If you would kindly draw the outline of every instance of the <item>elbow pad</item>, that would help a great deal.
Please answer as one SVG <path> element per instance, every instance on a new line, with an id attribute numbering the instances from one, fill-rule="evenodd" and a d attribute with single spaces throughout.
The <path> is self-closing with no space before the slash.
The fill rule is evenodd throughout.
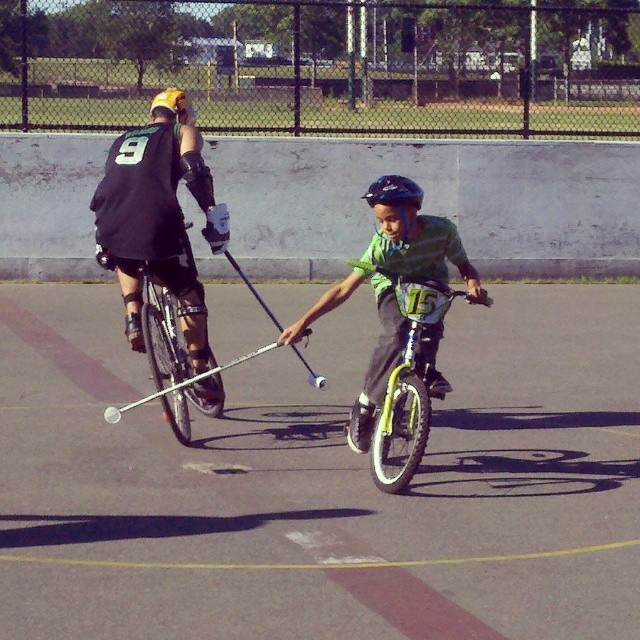
<path id="1" fill-rule="evenodd" d="M 215 204 L 213 185 L 213 179 L 210 171 L 199 152 L 193 151 L 187 151 L 181 158 L 181 165 L 184 171 L 183 176 L 186 182 L 187 187 L 195 199 L 202 210 L 206 212 L 209 208 Z"/>

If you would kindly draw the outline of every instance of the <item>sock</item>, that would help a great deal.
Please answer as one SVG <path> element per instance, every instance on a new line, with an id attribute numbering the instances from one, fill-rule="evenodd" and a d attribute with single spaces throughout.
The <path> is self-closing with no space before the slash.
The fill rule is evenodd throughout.
<path id="1" fill-rule="evenodd" d="M 358 398 L 358 402 L 364 407 L 368 408 L 372 408 L 373 404 L 368 397 L 363 391 Z"/>

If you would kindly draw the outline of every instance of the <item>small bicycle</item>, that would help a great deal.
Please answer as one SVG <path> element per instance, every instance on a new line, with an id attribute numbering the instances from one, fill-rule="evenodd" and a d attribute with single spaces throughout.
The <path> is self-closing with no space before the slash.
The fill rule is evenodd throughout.
<path id="1" fill-rule="evenodd" d="M 430 340 L 424 334 L 427 325 L 436 324 L 444 318 L 455 298 L 462 297 L 474 304 L 492 305 L 493 300 L 479 301 L 466 291 L 454 290 L 436 281 L 410 278 L 371 264 L 354 261 L 348 261 L 353 266 L 357 266 L 371 272 L 376 271 L 391 279 L 400 311 L 410 322 L 401 362 L 391 373 L 384 402 L 376 420 L 371 448 L 373 478 L 377 487 L 385 493 L 396 494 L 404 490 L 412 479 L 425 453 L 432 420 L 431 400 L 425 382 L 430 364 L 420 364 L 417 355 L 420 342 Z"/>
<path id="2" fill-rule="evenodd" d="M 178 300 L 167 288 L 154 282 L 148 273 L 144 272 L 144 303 L 142 309 L 142 324 L 144 339 L 153 378 L 158 391 L 163 391 L 195 376 L 186 341 L 178 319 Z M 188 402 L 205 415 L 214 418 L 222 413 L 224 406 L 224 393 L 219 401 L 211 402 L 200 396 L 194 386 L 188 385 L 161 396 L 164 411 L 175 435 L 181 444 L 189 446 L 191 439 L 191 422 L 189 413 Z M 218 367 L 214 354 L 208 346 L 208 368 L 212 369 Z M 221 377 L 219 373 L 211 376 L 222 393 L 224 390 Z"/>

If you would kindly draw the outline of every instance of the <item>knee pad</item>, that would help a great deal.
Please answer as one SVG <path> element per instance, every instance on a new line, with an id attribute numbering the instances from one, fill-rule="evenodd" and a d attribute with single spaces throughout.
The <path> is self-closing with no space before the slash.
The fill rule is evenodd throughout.
<path id="1" fill-rule="evenodd" d="M 188 289 L 179 293 L 173 294 L 178 297 L 182 297 L 194 291 L 198 294 L 201 302 L 200 304 L 192 305 L 179 306 L 177 312 L 178 317 L 181 317 L 193 315 L 208 315 L 208 311 L 205 302 L 205 294 L 204 287 L 200 281 L 196 280 L 194 284 Z"/>
<path id="2" fill-rule="evenodd" d="M 182 317 L 196 315 L 208 315 L 208 311 L 206 305 L 189 305 L 187 306 L 179 306 L 177 310 L 177 316 Z"/>
<path id="3" fill-rule="evenodd" d="M 199 280 L 194 280 L 196 281 L 190 282 L 187 286 L 183 286 L 180 290 L 175 286 L 169 288 L 171 292 L 175 297 L 181 298 L 189 294 L 194 291 L 198 294 L 202 305 L 206 304 L 205 303 L 205 292 L 204 287 Z"/>
<path id="4" fill-rule="evenodd" d="M 143 303 L 143 297 L 141 292 L 136 292 L 122 296 L 123 302 L 126 305 L 131 302 L 137 302 L 142 305 Z"/>

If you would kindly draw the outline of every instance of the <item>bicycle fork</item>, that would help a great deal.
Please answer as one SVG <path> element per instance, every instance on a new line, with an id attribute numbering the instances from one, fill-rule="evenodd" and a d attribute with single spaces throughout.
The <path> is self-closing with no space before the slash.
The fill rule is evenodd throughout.
<path id="1" fill-rule="evenodd" d="M 407 369 L 413 369 L 415 365 L 416 346 L 418 338 L 418 323 L 414 321 L 411 325 L 408 335 L 407 342 L 403 355 L 403 360 L 392 372 L 389 379 L 383 407 L 379 421 L 380 427 L 384 435 L 388 436 L 392 433 L 394 413 L 393 410 L 393 402 L 398 386 L 401 373 Z M 414 411 L 414 406 L 411 410 Z"/>

